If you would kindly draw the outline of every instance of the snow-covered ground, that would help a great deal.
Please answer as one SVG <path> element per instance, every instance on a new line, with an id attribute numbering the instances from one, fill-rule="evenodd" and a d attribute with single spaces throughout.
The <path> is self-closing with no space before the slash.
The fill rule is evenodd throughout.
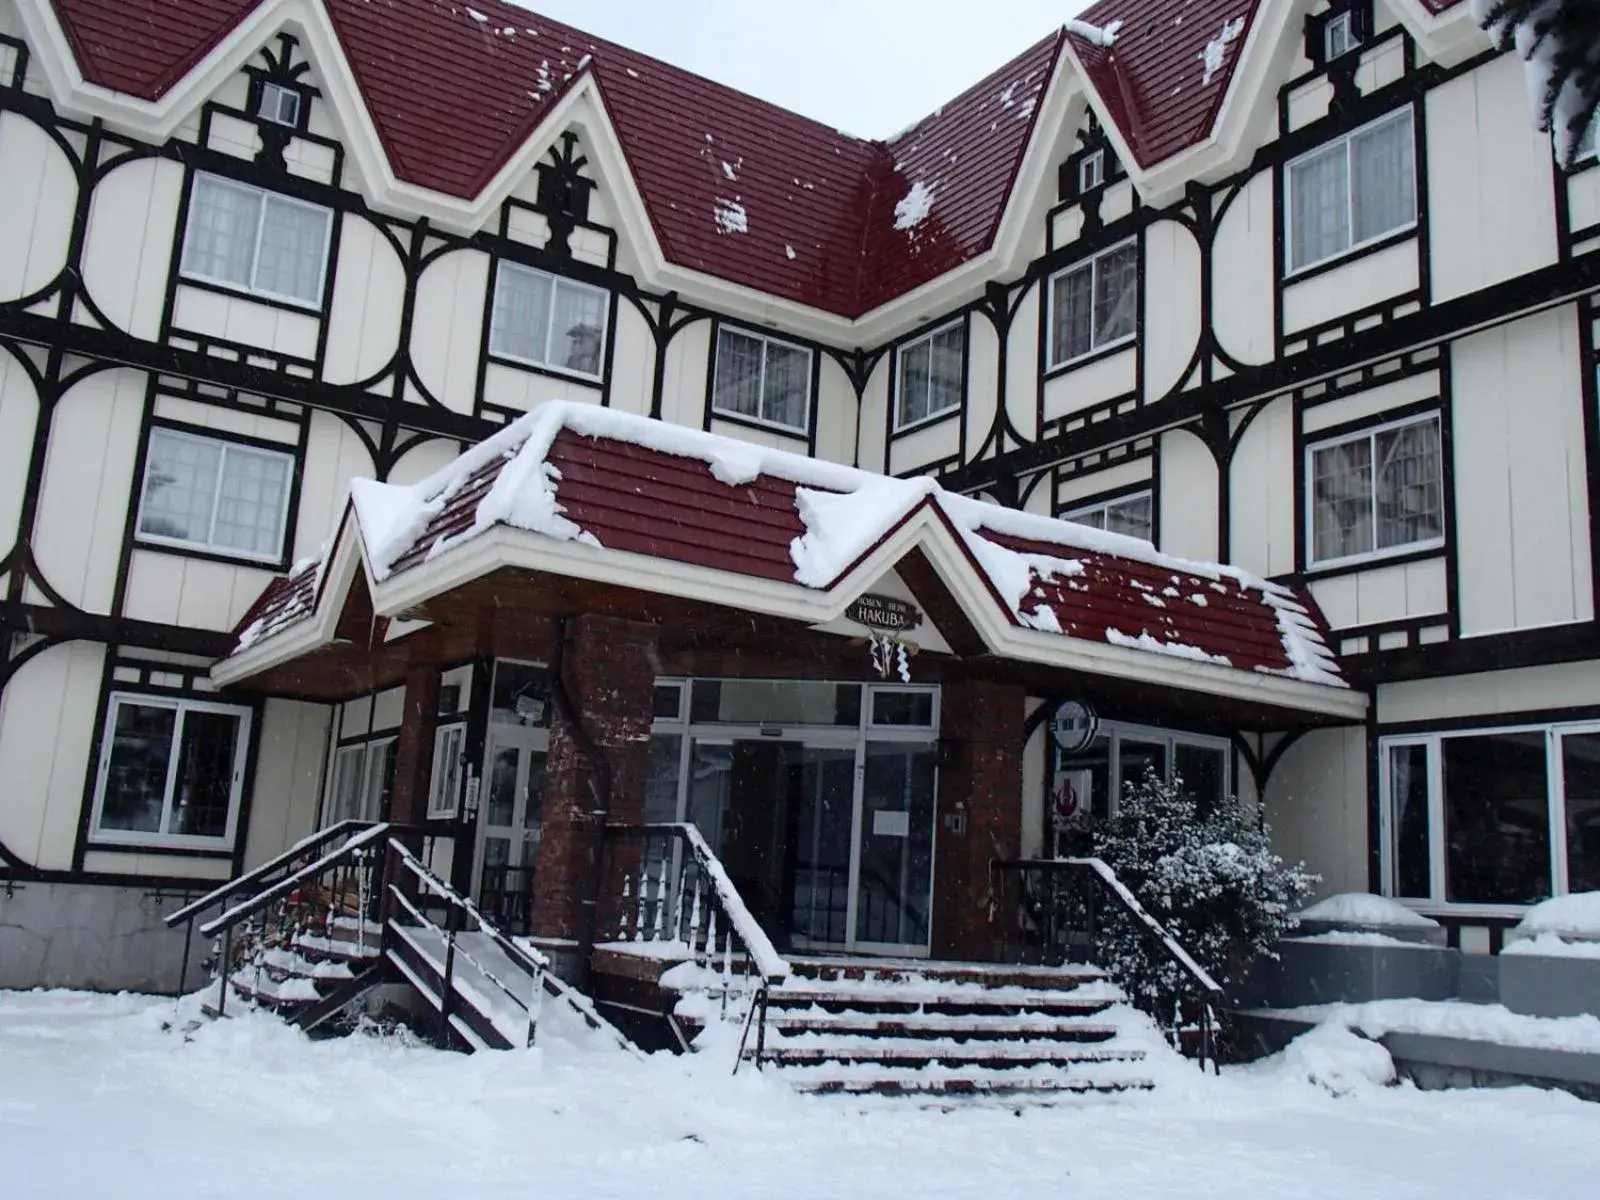
<path id="1" fill-rule="evenodd" d="M 470 1057 L 432 1051 L 391 1036 L 311 1043 L 271 1018 L 250 1015 L 200 1027 L 188 1038 L 161 1028 L 175 1013 L 172 1001 L 66 993 L 0 993 L 0 1187 L 7 1198 L 146 1198 L 382 1195 L 388 1198 L 591 1197 L 983 1197 L 1050 1194 L 1082 1200 L 1161 1197 L 1319 1200 L 1528 1197 L 1593 1199 L 1600 1172 L 1600 1106 L 1530 1089 L 1437 1093 L 1374 1086 L 1387 1065 L 1382 1050 L 1339 1028 L 1323 1028 L 1284 1057 L 1209 1080 L 1185 1070 L 1151 1096 L 1021 1112 L 979 1107 L 940 1113 L 893 1101 L 855 1102 L 797 1096 L 773 1079 L 751 1073 L 729 1077 L 725 1058 L 632 1060 L 546 1021 L 542 1049 Z"/>

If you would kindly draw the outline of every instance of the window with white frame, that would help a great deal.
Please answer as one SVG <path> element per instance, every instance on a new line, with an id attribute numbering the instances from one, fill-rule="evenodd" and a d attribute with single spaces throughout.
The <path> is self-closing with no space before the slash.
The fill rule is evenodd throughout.
<path id="1" fill-rule="evenodd" d="M 711 403 L 715 411 L 802 432 L 808 428 L 811 388 L 812 352 L 802 347 L 766 336 L 723 327 L 719 329 Z"/>
<path id="2" fill-rule="evenodd" d="M 1288 165 L 1289 271 L 1297 271 L 1326 261 L 1415 225 L 1417 217 L 1413 112 L 1409 107 L 1324 145 Z"/>
<path id="3" fill-rule="evenodd" d="M 356 745 L 341 747 L 336 754 L 326 819 L 329 824 L 345 820 L 375 821 L 380 819 L 392 799 L 398 738 L 389 737 Z"/>
<path id="4" fill-rule="evenodd" d="M 1132 339 L 1136 331 L 1138 288 L 1138 244 L 1131 240 L 1111 248 L 1052 277 L 1050 288 L 1051 323 L 1050 364 L 1054 367 Z"/>
<path id="5" fill-rule="evenodd" d="M 1099 187 L 1105 180 L 1105 149 L 1097 149 L 1081 159 L 1078 165 L 1078 188 L 1080 195 Z"/>
<path id="6" fill-rule="evenodd" d="M 1162 780 L 1181 778 L 1187 791 L 1202 805 L 1215 804 L 1231 793 L 1231 746 L 1226 739 L 1162 729 L 1101 721 L 1094 741 L 1081 751 L 1068 756 L 1051 742 L 1054 768 L 1047 782 L 1056 811 L 1062 811 L 1068 798 L 1074 812 L 1080 808 L 1101 817 L 1115 812 L 1129 788 L 1137 786 L 1151 770 Z"/>
<path id="7" fill-rule="evenodd" d="M 1446 904 L 1521 906 L 1566 893 L 1600 890 L 1600 724 L 1553 724 L 1407 735 L 1381 739 L 1379 751 L 1385 888 L 1397 899 Z"/>
<path id="8" fill-rule="evenodd" d="M 1148 541 L 1153 540 L 1153 495 L 1149 490 L 1098 502 L 1069 510 L 1062 515 L 1064 519 L 1098 529 L 1139 538 Z"/>
<path id="9" fill-rule="evenodd" d="M 603 289 L 508 262 L 498 265 L 490 337 L 490 352 L 496 356 L 533 366 L 599 378 L 609 311 L 609 296 Z"/>
<path id="10" fill-rule="evenodd" d="M 1331 63 L 1357 47 L 1358 41 L 1355 30 L 1353 13 L 1347 10 L 1330 16 L 1324 27 L 1324 63 Z"/>
<path id="11" fill-rule="evenodd" d="M 898 430 L 960 407 L 964 393 L 965 327 L 957 322 L 900 347 L 898 354 L 898 389 L 895 426 Z"/>
<path id="12" fill-rule="evenodd" d="M 331 210 L 208 174 L 197 173 L 192 187 L 181 267 L 183 276 L 243 291 L 250 294 L 313 308 L 321 306 L 332 219 Z"/>
<path id="13" fill-rule="evenodd" d="M 101 748 L 90 839 L 101 843 L 223 849 L 231 846 L 236 830 L 250 720 L 250 709 L 210 702 L 134 693 L 114 693 L 110 698 Z"/>
<path id="14" fill-rule="evenodd" d="M 257 110 L 259 116 L 274 123 L 294 128 L 298 122 L 302 97 L 296 89 L 269 82 L 262 85 Z"/>
<path id="15" fill-rule="evenodd" d="M 458 811 L 466 729 L 464 723 L 438 727 L 436 732 L 427 817 L 432 820 L 454 817 Z"/>
<path id="16" fill-rule="evenodd" d="M 1444 529 L 1441 429 L 1439 414 L 1431 414 L 1312 444 L 1307 449 L 1308 524 L 1311 565 L 1322 565 L 1442 545 Z"/>
<path id="17" fill-rule="evenodd" d="M 264 561 L 276 561 L 282 556 L 294 463 L 291 455 L 157 426 L 150 431 L 136 529 L 140 541 L 207 549 L 230 555 Z"/>

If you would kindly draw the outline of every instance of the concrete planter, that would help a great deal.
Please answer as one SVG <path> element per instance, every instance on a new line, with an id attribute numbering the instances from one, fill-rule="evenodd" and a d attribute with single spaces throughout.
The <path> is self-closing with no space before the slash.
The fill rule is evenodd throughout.
<path id="1" fill-rule="evenodd" d="M 1541 1017 L 1560 1017 L 1590 1014 L 1600 1016 L 1600 958 L 1507 953 L 1499 956 L 1501 1003 L 1514 1012 Z"/>
<path id="2" fill-rule="evenodd" d="M 1334 1003 L 1355 1003 L 1392 998 L 1449 999 L 1456 996 L 1458 955 L 1450 949 L 1423 943 L 1404 945 L 1347 944 L 1286 939 L 1279 943 L 1279 962 L 1260 964 L 1252 982 L 1258 981 L 1260 1001 L 1275 1009 Z"/>

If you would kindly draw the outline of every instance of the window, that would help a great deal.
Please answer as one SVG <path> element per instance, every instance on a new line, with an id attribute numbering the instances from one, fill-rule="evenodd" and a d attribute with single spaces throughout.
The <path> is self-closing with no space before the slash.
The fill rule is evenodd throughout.
<path id="1" fill-rule="evenodd" d="M 1440 418 L 1436 415 L 1385 426 L 1307 448 L 1310 561 L 1317 565 L 1443 544 L 1443 493 Z"/>
<path id="2" fill-rule="evenodd" d="M 1138 279 L 1136 242 L 1130 241 L 1100 253 L 1093 258 L 1053 277 L 1051 284 L 1051 366 L 1058 366 L 1132 338 L 1136 330 Z"/>
<path id="3" fill-rule="evenodd" d="M 804 432 L 809 426 L 812 355 L 807 349 L 760 335 L 724 328 L 718 332 L 712 403 L 716 411 Z"/>
<path id="4" fill-rule="evenodd" d="M 427 817 L 431 819 L 444 819 L 454 817 L 458 811 L 465 736 L 465 726 L 461 724 L 440 727 L 436 732 Z"/>
<path id="5" fill-rule="evenodd" d="M 498 268 L 490 337 L 490 353 L 526 364 L 598 378 L 610 303 L 605 290 L 503 261 Z"/>
<path id="6" fill-rule="evenodd" d="M 1105 150 L 1094 150 L 1079 161 L 1078 169 L 1078 188 L 1080 196 L 1098 187 L 1104 182 L 1105 172 Z"/>
<path id="7" fill-rule="evenodd" d="M 1600 888 L 1600 726 L 1541 726 L 1417 735 L 1384 739 L 1380 753 L 1385 888 L 1390 895 L 1414 901 L 1501 907 L 1528 905 L 1555 895 Z"/>
<path id="8" fill-rule="evenodd" d="M 964 392 L 964 372 L 965 328 L 958 323 L 932 333 L 900 348 L 898 356 L 898 396 L 896 410 L 896 429 L 902 429 L 960 406 Z"/>
<path id="9" fill-rule="evenodd" d="M 233 841 L 241 792 L 250 715 L 247 709 L 213 703 L 137 694 L 113 693 L 101 750 L 93 822 L 95 842 L 224 849 Z"/>
<path id="10" fill-rule="evenodd" d="M 1153 541 L 1153 494 L 1147 491 L 1093 504 L 1069 511 L 1063 515 L 1066 520 L 1115 533 L 1136 537 L 1146 541 Z"/>
<path id="11" fill-rule="evenodd" d="M 1129 788 L 1139 785 L 1148 769 L 1169 781 L 1175 773 L 1201 806 L 1215 804 L 1231 792 L 1231 745 L 1223 739 L 1101 721 L 1097 738 L 1081 752 L 1066 756 L 1052 741 L 1048 743 L 1054 766 L 1045 783 L 1049 791 L 1047 811 L 1071 811 L 1079 807 L 1102 818 L 1114 811 Z"/>
<path id="12" fill-rule="evenodd" d="M 153 428 L 149 437 L 137 528 L 138 538 L 147 542 L 198 547 L 262 561 L 277 561 L 282 555 L 294 461 L 290 455 L 163 428 Z"/>
<path id="13" fill-rule="evenodd" d="M 1408 108 L 1320 148 L 1288 165 L 1288 214 L 1290 229 L 1290 271 L 1296 271 L 1326 261 L 1414 225 L 1416 217 L 1413 116 Z"/>
<path id="14" fill-rule="evenodd" d="M 344 820 L 376 821 L 382 818 L 392 799 L 397 747 L 397 738 L 389 737 L 365 744 L 343 747 L 337 751 L 326 820 L 329 825 Z"/>
<path id="15" fill-rule="evenodd" d="M 332 218 L 330 210 L 206 174 L 196 174 L 191 195 L 181 271 L 187 277 L 306 307 L 320 307 Z"/>
<path id="16" fill-rule="evenodd" d="M 258 115 L 267 121 L 294 128 L 298 123 L 301 101 L 300 93 L 294 89 L 271 83 L 263 83 L 257 110 Z"/>
<path id="17" fill-rule="evenodd" d="M 1324 63 L 1330 63 L 1357 47 L 1358 41 L 1355 32 L 1352 12 L 1346 11 L 1330 16 L 1324 27 Z"/>

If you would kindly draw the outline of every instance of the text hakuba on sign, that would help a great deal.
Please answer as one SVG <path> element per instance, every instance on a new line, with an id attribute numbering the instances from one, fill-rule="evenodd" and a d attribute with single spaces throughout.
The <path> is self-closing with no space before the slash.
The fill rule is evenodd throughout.
<path id="1" fill-rule="evenodd" d="M 848 607 L 845 614 L 848 619 L 871 628 L 897 632 L 915 629 L 921 623 L 922 615 L 915 606 L 898 598 L 874 594 L 863 594 Z"/>

